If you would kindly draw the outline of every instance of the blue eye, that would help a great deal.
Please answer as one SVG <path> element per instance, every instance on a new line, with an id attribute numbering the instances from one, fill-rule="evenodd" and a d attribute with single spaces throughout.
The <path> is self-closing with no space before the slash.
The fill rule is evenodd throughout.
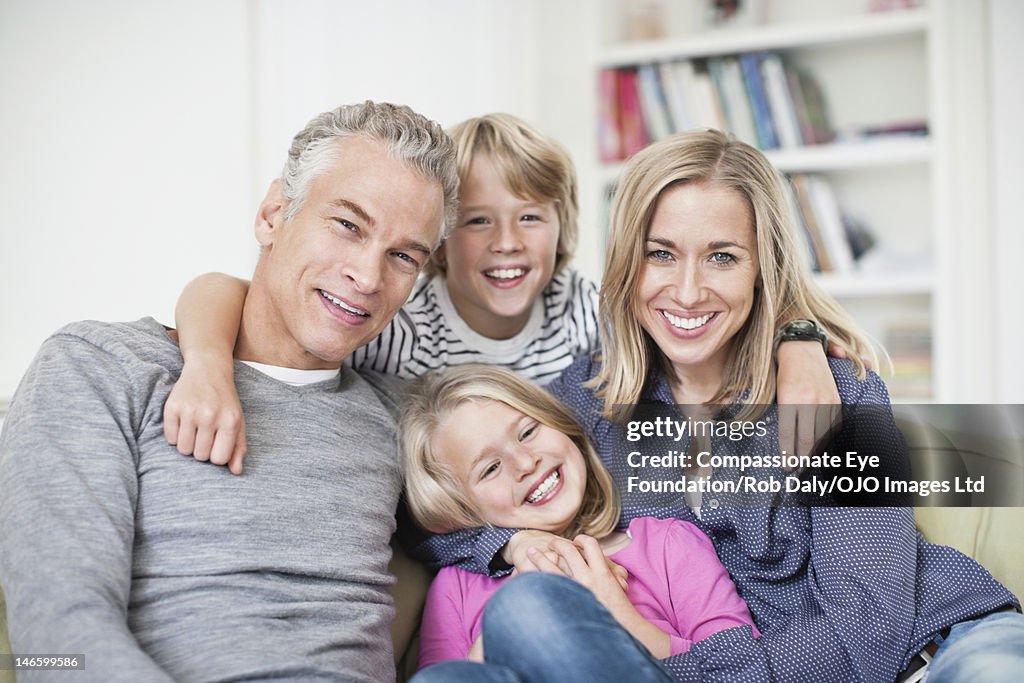
<path id="1" fill-rule="evenodd" d="M 358 232 L 359 228 L 351 222 L 343 218 L 334 218 L 335 222 L 339 224 L 343 229 L 354 232 Z"/>
<path id="2" fill-rule="evenodd" d="M 651 259 L 659 261 L 666 261 L 672 258 L 672 255 L 667 251 L 663 249 L 654 249 L 656 250 L 649 251 L 647 255 Z"/>
<path id="3" fill-rule="evenodd" d="M 712 260 L 715 264 L 726 265 L 736 262 L 735 256 L 727 252 L 716 252 L 711 255 Z"/>

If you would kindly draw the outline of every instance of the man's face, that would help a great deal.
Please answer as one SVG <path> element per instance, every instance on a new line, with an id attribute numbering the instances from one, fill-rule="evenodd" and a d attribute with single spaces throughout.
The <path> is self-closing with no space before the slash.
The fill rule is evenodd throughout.
<path id="1" fill-rule="evenodd" d="M 261 206 L 255 231 L 263 248 L 250 295 L 256 325 L 246 324 L 248 349 L 258 349 L 259 362 L 303 369 L 334 368 L 357 348 L 374 338 L 391 320 L 404 301 L 438 237 L 443 215 L 443 193 L 440 184 L 388 155 L 383 143 L 360 137 L 337 140 L 333 160 L 309 184 L 298 211 L 285 221 L 286 203 L 276 180 Z"/>

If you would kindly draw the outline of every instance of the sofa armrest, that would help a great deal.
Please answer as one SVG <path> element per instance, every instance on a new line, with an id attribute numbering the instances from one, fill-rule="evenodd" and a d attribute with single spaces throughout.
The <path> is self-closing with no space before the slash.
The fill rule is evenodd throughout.
<path id="1" fill-rule="evenodd" d="M 396 580 L 390 589 L 395 602 L 395 617 L 392 623 L 392 636 L 398 681 L 404 681 L 415 671 L 418 655 L 418 634 L 423 606 L 433 575 L 431 571 L 422 564 L 410 558 L 404 551 L 396 538 L 392 538 L 392 559 L 389 567 Z"/>
<path id="2" fill-rule="evenodd" d="M 8 636 L 5 599 L 1 588 L 0 591 L 0 654 L 11 654 L 11 648 Z M 0 670 L 0 683 L 14 683 L 14 672 L 10 670 Z"/>

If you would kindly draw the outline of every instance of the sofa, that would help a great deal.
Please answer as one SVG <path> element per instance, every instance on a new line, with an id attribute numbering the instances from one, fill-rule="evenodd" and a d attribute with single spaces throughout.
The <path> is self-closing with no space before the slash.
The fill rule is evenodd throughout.
<path id="1" fill-rule="evenodd" d="M 1024 528 L 1024 501 L 1008 500 L 1014 496 L 1024 496 L 1024 446 L 1019 439 L 1006 440 L 992 435 L 1001 431 L 985 425 L 980 439 L 978 425 L 986 420 L 973 417 L 937 415 L 919 405 L 916 409 L 896 406 L 897 420 L 906 438 L 915 478 L 985 477 L 999 494 L 998 501 L 986 494 L 957 492 L 920 498 L 914 511 L 918 527 L 929 541 L 954 547 L 977 560 L 1019 597 L 1024 595 L 1024 542 L 1020 531 Z M 397 579 L 392 589 L 397 608 L 392 633 L 399 682 L 405 680 L 415 668 L 418 623 L 431 574 L 425 567 L 411 559 L 393 542 L 394 553 L 390 569 Z M 0 653 L 9 653 L 3 594 L 0 590 Z M 0 669 L 0 683 L 13 683 L 13 672 Z M 997 501 L 1001 507 L 977 505 Z M 1017 507 L 1005 506 L 1012 501 Z"/>

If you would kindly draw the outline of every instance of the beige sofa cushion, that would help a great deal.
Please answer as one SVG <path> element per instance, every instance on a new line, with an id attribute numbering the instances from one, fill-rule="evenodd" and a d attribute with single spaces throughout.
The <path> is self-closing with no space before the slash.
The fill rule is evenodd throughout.
<path id="1" fill-rule="evenodd" d="M 928 507 L 915 509 L 917 526 L 929 541 L 953 547 L 974 558 L 1019 598 L 1024 594 L 1024 542 L 1021 531 L 1024 527 L 1024 507 L 983 508 L 945 507 Z"/>

